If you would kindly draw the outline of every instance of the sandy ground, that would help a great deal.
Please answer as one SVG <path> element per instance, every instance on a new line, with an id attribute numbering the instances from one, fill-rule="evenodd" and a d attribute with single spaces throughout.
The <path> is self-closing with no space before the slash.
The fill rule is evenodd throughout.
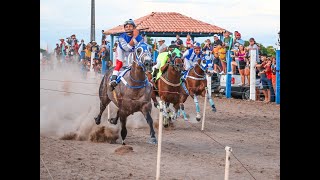
<path id="1" fill-rule="evenodd" d="M 202 180 L 223 179 L 225 167 L 225 146 L 230 146 L 236 158 L 231 154 L 230 180 L 253 179 L 248 171 L 258 180 L 280 179 L 280 106 L 273 103 L 254 102 L 237 99 L 214 98 L 217 109 L 216 113 L 210 111 L 209 104 L 206 109 L 205 130 L 201 132 L 201 122 L 195 122 L 195 106 L 190 96 L 185 104 L 186 113 L 190 114 L 190 124 L 180 118 L 174 122 L 174 128 L 168 129 L 163 129 L 160 179 L 197 179 Z M 98 97 L 85 97 L 78 95 L 41 90 L 40 113 L 41 117 L 40 142 L 40 156 L 44 162 L 40 161 L 40 179 L 51 179 L 45 165 L 54 179 L 155 179 L 156 174 L 157 146 L 146 143 L 150 137 L 147 123 L 138 115 L 132 117 L 128 123 L 128 135 L 126 139 L 127 146 L 122 146 L 119 138 L 115 144 L 92 142 L 88 140 L 59 140 L 62 135 L 76 130 L 88 136 L 92 129 L 97 128 L 93 118 L 98 111 Z M 42 80 L 41 87 L 77 92 L 81 89 L 83 93 L 97 94 L 97 86 L 83 85 L 70 85 L 59 82 L 50 82 Z M 59 77 L 43 73 L 40 78 L 60 79 Z M 158 112 L 153 108 L 153 119 L 157 121 Z M 202 113 L 204 98 L 199 98 Z M 108 125 L 104 118 L 102 125 L 118 127 L 113 125 Z M 81 100 L 84 104 L 73 102 Z M 157 137 L 159 129 L 155 129 Z M 139 124 L 132 123 L 139 120 Z M 107 114 L 106 110 L 103 117 Z M 209 138 L 207 134 L 214 139 Z"/>

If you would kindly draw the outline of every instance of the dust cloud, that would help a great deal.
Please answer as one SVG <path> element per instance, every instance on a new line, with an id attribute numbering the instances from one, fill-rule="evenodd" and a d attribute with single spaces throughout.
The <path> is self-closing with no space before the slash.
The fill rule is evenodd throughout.
<path id="1" fill-rule="evenodd" d="M 56 137 L 66 140 L 89 140 L 95 142 L 113 142 L 120 132 L 120 120 L 117 125 L 110 124 L 107 120 L 108 112 L 108 108 L 103 112 L 100 125 L 96 125 L 94 119 L 98 114 L 100 101 L 98 95 L 98 91 L 102 76 L 98 74 L 95 78 L 85 77 L 86 73 L 82 73 L 80 64 L 58 64 L 56 59 L 51 59 L 53 65 L 51 69 L 41 68 L 40 71 L 40 135 Z M 148 125 L 142 113 L 137 112 L 127 118 L 127 128 L 147 128 Z M 110 117 L 115 117 L 116 115 L 117 108 L 112 102 L 109 104 L 110 108 Z M 153 107 L 151 115 L 154 121 L 158 121 L 158 114 L 157 109 Z M 107 137 L 100 137 L 102 133 Z"/>

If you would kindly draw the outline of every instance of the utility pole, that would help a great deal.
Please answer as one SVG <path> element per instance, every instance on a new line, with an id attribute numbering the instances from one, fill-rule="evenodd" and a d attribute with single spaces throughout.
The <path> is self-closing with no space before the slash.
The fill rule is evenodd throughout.
<path id="1" fill-rule="evenodd" d="M 91 41 L 95 41 L 95 0 L 91 0 L 91 34 L 90 39 Z"/>

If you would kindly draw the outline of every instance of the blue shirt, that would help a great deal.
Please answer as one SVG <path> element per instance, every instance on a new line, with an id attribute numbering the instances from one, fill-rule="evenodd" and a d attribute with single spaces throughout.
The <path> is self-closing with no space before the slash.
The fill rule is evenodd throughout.
<path id="1" fill-rule="evenodd" d="M 128 36 L 127 33 L 122 33 L 119 37 L 118 39 L 119 43 L 120 44 L 118 44 L 120 48 L 124 51 L 130 52 L 133 51 L 134 47 L 133 45 L 133 47 L 129 45 L 130 40 L 131 42 L 132 36 Z M 143 41 L 143 39 L 141 35 L 139 35 L 136 37 L 136 41 L 139 42 Z"/>

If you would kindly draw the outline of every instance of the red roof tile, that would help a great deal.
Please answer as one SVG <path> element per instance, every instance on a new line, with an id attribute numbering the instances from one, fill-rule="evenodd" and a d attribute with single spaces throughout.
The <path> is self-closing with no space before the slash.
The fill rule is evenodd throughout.
<path id="1" fill-rule="evenodd" d="M 217 26 L 206 23 L 186 16 L 179 13 L 173 12 L 153 12 L 150 14 L 134 20 L 137 26 L 137 29 L 150 28 L 143 31 L 148 32 L 180 32 L 201 33 L 222 33 L 225 29 L 221 28 Z M 123 24 L 113 28 L 105 31 L 104 33 L 108 35 L 113 34 L 124 32 Z"/>

